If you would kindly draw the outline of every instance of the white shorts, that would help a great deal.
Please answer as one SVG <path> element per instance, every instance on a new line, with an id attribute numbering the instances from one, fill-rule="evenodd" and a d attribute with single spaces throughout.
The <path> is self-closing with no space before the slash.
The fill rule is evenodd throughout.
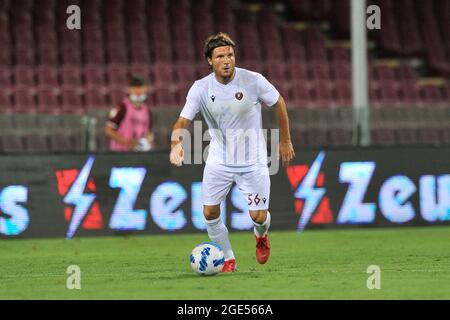
<path id="1" fill-rule="evenodd" d="M 202 188 L 202 195 L 203 205 L 218 205 L 225 199 L 233 184 L 234 181 L 241 192 L 242 192 L 249 205 L 249 210 L 266 210 L 269 208 L 270 190 L 270 179 L 269 172 L 267 167 L 261 167 L 256 170 L 248 172 L 230 172 L 207 164 L 204 170 Z"/>

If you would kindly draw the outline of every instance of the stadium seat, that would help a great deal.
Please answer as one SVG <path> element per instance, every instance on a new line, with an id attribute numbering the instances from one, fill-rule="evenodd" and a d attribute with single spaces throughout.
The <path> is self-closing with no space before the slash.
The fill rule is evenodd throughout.
<path id="1" fill-rule="evenodd" d="M 106 98 L 103 92 L 98 89 L 98 87 L 90 87 L 92 88 L 87 87 L 85 90 L 86 106 L 87 110 L 103 109 L 107 107 L 108 105 L 106 101 Z"/>
<path id="2" fill-rule="evenodd" d="M 66 65 L 61 68 L 61 72 L 62 84 L 65 86 L 80 86 L 82 83 L 82 72 L 79 66 L 74 66 Z"/>
<path id="3" fill-rule="evenodd" d="M 2 88 L 9 87 L 12 85 L 12 76 L 10 68 L 6 66 L 1 66 L 0 64 L 0 85 Z"/>
<path id="4" fill-rule="evenodd" d="M 418 140 L 417 133 L 415 129 L 411 127 L 400 127 L 402 128 L 397 128 L 395 131 L 396 139 L 396 143 L 400 145 L 417 145 L 419 141 Z"/>
<path id="5" fill-rule="evenodd" d="M 13 104 L 12 102 L 12 98 L 9 92 L 5 90 L 0 90 L 0 114 L 12 113 L 14 110 Z"/>
<path id="6" fill-rule="evenodd" d="M 372 144 L 376 146 L 390 146 L 395 145 L 396 141 L 395 136 L 394 129 L 391 128 L 387 126 L 377 126 L 379 127 L 375 127 L 371 128 Z"/>
<path id="7" fill-rule="evenodd" d="M 14 111 L 18 113 L 32 113 L 36 112 L 36 105 L 34 87 L 33 89 L 28 87 L 16 87 L 14 90 Z"/>
<path id="8" fill-rule="evenodd" d="M 41 134 L 29 134 L 24 136 L 25 148 L 27 152 L 38 153 L 43 153 L 49 151 L 49 146 L 48 141 L 46 136 Z"/>
<path id="9" fill-rule="evenodd" d="M 90 65 L 85 65 L 83 69 L 84 77 L 84 83 L 89 86 L 94 86 L 101 87 L 105 85 L 105 71 L 103 67 L 104 66 L 98 66 L 94 64 Z"/>
<path id="10" fill-rule="evenodd" d="M 39 87 L 37 95 L 38 101 L 38 112 L 41 113 L 51 113 L 56 114 L 60 112 L 58 96 L 59 96 L 59 92 L 58 90 L 51 87 Z"/>
<path id="11" fill-rule="evenodd" d="M 63 87 L 61 91 L 62 105 L 62 112 L 72 114 L 83 114 L 85 111 L 82 100 L 82 91 L 81 87 L 76 87 L 71 86 L 67 87 Z"/>
<path id="12" fill-rule="evenodd" d="M 34 86 L 35 84 L 35 77 L 34 70 L 32 67 L 24 66 L 19 66 L 21 65 L 14 67 L 14 81 L 16 86 Z"/>
<path id="13" fill-rule="evenodd" d="M 109 98 L 108 102 L 111 107 L 113 106 L 117 106 L 122 101 L 126 94 L 126 90 L 125 87 L 121 86 L 110 86 L 107 91 L 107 95 Z"/>
<path id="14" fill-rule="evenodd" d="M 56 45 L 54 46 L 43 46 L 38 49 L 37 53 L 38 61 L 39 65 L 47 66 L 47 65 L 51 66 L 55 66 L 59 64 L 58 49 Z"/>
<path id="15" fill-rule="evenodd" d="M 72 135 L 64 132 L 59 132 L 49 136 L 48 141 L 49 139 L 49 147 L 50 151 L 55 152 L 69 152 L 74 150 L 75 148 L 74 144 L 72 140 Z"/>
<path id="16" fill-rule="evenodd" d="M 1 145 L 4 153 L 18 153 L 23 152 L 27 149 L 25 149 L 25 145 L 22 137 L 17 135 L 11 134 L 7 134 L 9 135 L 2 135 L 1 138 Z"/>
<path id="17" fill-rule="evenodd" d="M 106 70 L 107 74 L 108 82 L 110 86 L 126 86 L 128 82 L 128 67 L 125 65 L 109 64 L 111 65 L 108 65 Z"/>
<path id="18" fill-rule="evenodd" d="M 59 84 L 59 70 L 57 67 L 51 66 L 38 66 L 36 69 L 37 82 L 39 86 L 58 86 Z"/>

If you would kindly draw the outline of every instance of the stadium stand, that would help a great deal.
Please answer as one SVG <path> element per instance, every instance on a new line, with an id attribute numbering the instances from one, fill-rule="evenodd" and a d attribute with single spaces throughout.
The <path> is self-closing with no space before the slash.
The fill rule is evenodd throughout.
<path id="1" fill-rule="evenodd" d="M 286 98 L 291 116 L 294 141 L 301 146 L 345 146 L 351 144 L 351 81 L 349 0 L 281 0 L 261 1 L 163 0 L 159 1 L 89 0 L 1 0 L 0 5 L 0 117 L 31 115 L 42 117 L 73 117 L 79 121 L 67 128 L 57 126 L 29 135 L 30 124 L 18 133 L 15 126 L 4 127 L 0 147 L 2 152 L 30 151 L 37 152 L 80 150 L 83 138 L 79 135 L 85 128 L 81 122 L 82 115 L 91 114 L 101 125 L 109 107 L 115 104 L 122 95 L 129 75 L 138 71 L 150 80 L 152 91 L 149 101 L 157 121 L 153 121 L 159 148 L 168 148 L 168 130 L 179 112 L 192 81 L 209 73 L 202 52 L 203 40 L 210 34 L 224 30 L 237 40 L 238 65 L 263 73 Z M 450 18 L 450 2 L 445 0 L 374 0 L 367 3 L 381 6 L 382 29 L 369 31 L 369 87 L 373 144 L 378 145 L 450 144 L 450 33 L 448 29 Z M 78 3 L 83 13 L 81 30 L 67 30 L 66 25 L 66 7 Z M 97 127 L 98 150 L 106 149 L 106 141 Z"/>

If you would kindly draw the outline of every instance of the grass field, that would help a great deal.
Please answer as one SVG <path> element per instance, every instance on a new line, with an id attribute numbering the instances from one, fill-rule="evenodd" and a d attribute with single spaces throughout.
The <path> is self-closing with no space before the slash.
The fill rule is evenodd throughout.
<path id="1" fill-rule="evenodd" d="M 82 238 L 71 240 L 1 240 L 0 245 L 0 299 L 7 299 L 404 299 L 450 299 L 450 229 L 446 227 L 413 228 L 357 230 L 290 232 L 271 232 L 272 256 L 267 265 L 257 265 L 254 256 L 254 240 L 251 233 L 231 233 L 231 239 L 238 261 L 238 272 L 210 277 L 199 277 L 190 270 L 189 253 L 196 244 L 208 240 L 206 235 L 147 236 L 95 238 Z M 66 286 L 68 265 L 78 265 L 81 269 L 81 290 L 68 290 Z M 381 270 L 381 290 L 369 290 L 365 284 L 370 275 L 366 271 L 369 265 L 378 265 Z"/>

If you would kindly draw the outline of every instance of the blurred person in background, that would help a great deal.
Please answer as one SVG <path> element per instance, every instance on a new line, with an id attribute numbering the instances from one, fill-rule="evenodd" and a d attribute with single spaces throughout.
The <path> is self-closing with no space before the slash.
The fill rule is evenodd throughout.
<path id="1" fill-rule="evenodd" d="M 119 152 L 130 151 L 148 151 L 154 148 L 154 136 L 151 130 L 151 115 L 150 110 L 146 102 L 149 89 L 144 79 L 139 76 L 132 76 L 127 89 L 128 93 L 118 105 L 111 110 L 104 128 L 105 133 L 110 139 L 110 150 Z"/>

